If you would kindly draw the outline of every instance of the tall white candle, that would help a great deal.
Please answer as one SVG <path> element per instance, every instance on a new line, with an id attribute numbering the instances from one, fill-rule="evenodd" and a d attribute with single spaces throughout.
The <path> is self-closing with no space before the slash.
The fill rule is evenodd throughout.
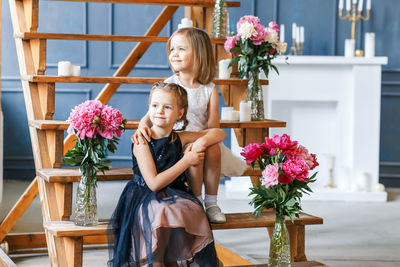
<path id="1" fill-rule="evenodd" d="M 284 42 L 285 40 L 285 26 L 286 25 L 282 24 L 280 26 L 280 42 Z"/>
<path id="2" fill-rule="evenodd" d="M 219 78 L 222 79 L 229 79 L 230 77 L 230 71 L 229 64 L 231 60 L 229 59 L 224 59 L 219 61 L 219 66 L 218 70 Z"/>
<path id="3" fill-rule="evenodd" d="M 342 9 L 343 9 L 344 1 L 345 0 L 339 0 L 339 7 L 338 5 L 339 10 Z"/>
<path id="4" fill-rule="evenodd" d="M 375 33 L 371 33 L 373 32 L 369 33 L 365 33 L 365 57 L 374 57 L 375 55 Z"/>
<path id="5" fill-rule="evenodd" d="M 366 8 L 367 10 L 371 10 L 371 0 L 367 0 Z"/>
<path id="6" fill-rule="evenodd" d="M 362 12 L 363 6 L 363 0 L 360 0 L 358 6 L 358 11 L 361 12 Z"/>
<path id="7" fill-rule="evenodd" d="M 251 101 L 241 101 L 240 104 L 240 122 L 244 122 L 251 121 Z"/>
<path id="8" fill-rule="evenodd" d="M 297 26 L 296 23 L 292 23 L 292 39 L 296 39 L 296 30 Z"/>
<path id="9" fill-rule="evenodd" d="M 301 42 L 300 28 L 302 27 L 299 26 L 297 27 L 296 28 L 296 42 L 299 43 Z"/>
<path id="10" fill-rule="evenodd" d="M 300 29 L 300 42 L 303 43 L 304 43 L 304 26 L 301 26 Z"/>
<path id="11" fill-rule="evenodd" d="M 351 10 L 351 0 L 346 0 L 346 10 L 349 11 Z"/>

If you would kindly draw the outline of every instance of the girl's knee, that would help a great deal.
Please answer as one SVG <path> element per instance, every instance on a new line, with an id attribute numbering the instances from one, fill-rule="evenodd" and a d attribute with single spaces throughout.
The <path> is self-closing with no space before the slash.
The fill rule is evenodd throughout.
<path id="1" fill-rule="evenodd" d="M 214 145 L 207 147 L 206 152 L 206 157 L 215 159 L 219 159 L 221 156 L 221 150 L 219 144 L 214 144 Z"/>

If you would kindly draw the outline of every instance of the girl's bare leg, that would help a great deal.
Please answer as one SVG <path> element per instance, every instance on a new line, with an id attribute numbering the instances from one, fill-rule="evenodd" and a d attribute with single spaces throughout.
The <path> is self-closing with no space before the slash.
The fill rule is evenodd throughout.
<path id="1" fill-rule="evenodd" d="M 192 166 L 188 169 L 186 173 L 188 176 L 189 183 L 193 194 L 196 197 L 200 197 L 202 193 L 203 175 L 204 162 L 201 163 L 197 165 L 193 166 Z"/>

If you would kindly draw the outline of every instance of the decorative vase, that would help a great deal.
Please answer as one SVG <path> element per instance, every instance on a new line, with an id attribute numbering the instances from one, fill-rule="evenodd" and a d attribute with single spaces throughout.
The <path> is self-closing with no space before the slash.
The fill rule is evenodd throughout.
<path id="1" fill-rule="evenodd" d="M 226 0 L 216 0 L 215 5 L 213 11 L 212 38 L 225 38 L 230 35 L 229 34 L 229 17 L 227 5 L 225 1 Z"/>
<path id="2" fill-rule="evenodd" d="M 254 121 L 260 121 L 264 120 L 264 113 L 263 96 L 263 92 L 261 84 L 259 78 L 259 70 L 249 71 L 249 76 L 248 85 L 246 93 L 246 99 L 247 101 L 251 101 L 251 120 Z"/>
<path id="3" fill-rule="evenodd" d="M 92 226 L 98 224 L 97 204 L 96 189 L 96 180 L 97 180 L 95 167 L 91 166 L 86 166 L 86 168 L 81 166 L 80 170 L 82 174 L 80 182 L 77 188 L 76 201 L 74 216 L 74 224 L 81 226 Z"/>
<path id="4" fill-rule="evenodd" d="M 270 239 L 270 247 L 269 256 L 268 267 L 290 267 L 291 265 L 290 246 L 290 242 L 289 235 L 285 221 L 285 216 L 280 214 L 276 212 L 276 219 L 275 226 L 273 230 L 272 235 Z"/>

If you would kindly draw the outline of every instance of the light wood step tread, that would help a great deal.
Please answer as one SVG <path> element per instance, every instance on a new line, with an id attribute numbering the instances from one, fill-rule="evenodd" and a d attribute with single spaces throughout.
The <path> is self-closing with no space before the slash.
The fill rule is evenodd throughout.
<path id="1" fill-rule="evenodd" d="M 269 120 L 267 119 L 263 121 L 237 122 L 239 121 L 228 121 L 220 120 L 220 128 L 267 128 L 286 127 L 286 122 L 274 120 Z M 70 124 L 66 121 L 58 120 L 31 120 L 27 122 L 30 126 L 40 130 L 67 130 Z M 140 120 L 128 120 L 125 129 L 137 129 Z"/>
<path id="2" fill-rule="evenodd" d="M 41 39 L 64 40 L 75 40 L 98 41 L 112 41 L 135 42 L 167 42 L 170 37 L 152 36 L 136 36 L 114 35 L 109 35 L 87 34 L 75 34 L 57 33 L 27 32 L 18 33 L 14 34 L 14 38 L 20 38 L 25 40 L 32 39 Z M 212 43 L 220 44 L 224 44 L 227 38 L 211 38 Z"/>
<path id="3" fill-rule="evenodd" d="M 227 222 L 222 224 L 211 224 L 211 228 L 214 230 L 231 229 L 251 228 L 268 227 L 273 227 L 275 223 L 275 213 L 272 211 L 265 211 L 255 221 L 253 213 L 236 213 L 226 214 Z M 57 237 L 66 237 L 64 236 L 73 237 L 95 235 L 102 235 L 106 234 L 108 221 L 102 221 L 96 226 L 89 226 L 87 227 L 77 226 L 71 221 L 50 221 L 44 223 L 44 228 Z M 299 217 L 294 219 L 294 224 L 302 225 L 323 224 L 323 219 L 315 216 L 304 213 L 301 213 Z M 291 225 L 290 219 L 286 217 L 286 223 Z"/>
<path id="4" fill-rule="evenodd" d="M 90 76 L 85 77 L 81 76 L 76 77 L 70 76 L 66 77 L 62 76 L 35 75 L 24 75 L 20 78 L 25 81 L 43 83 L 100 83 L 129 84 L 152 84 L 156 82 L 163 81 L 167 78 L 164 77 L 112 77 Z M 231 78 L 227 79 L 214 79 L 213 82 L 218 85 L 238 85 L 245 86 L 248 84 L 248 80 L 241 80 L 237 78 Z M 268 85 L 268 80 L 262 78 L 259 82 L 263 85 Z"/>
<path id="5" fill-rule="evenodd" d="M 42 177 L 46 181 L 52 183 L 63 183 L 80 182 L 81 174 L 78 168 L 49 168 L 47 169 L 38 169 L 36 173 L 37 176 Z M 114 167 L 104 173 L 98 171 L 98 180 L 101 181 L 131 180 L 133 173 L 132 167 Z M 241 176 L 260 176 L 261 174 L 260 168 L 253 170 L 249 165 L 249 169 Z"/>
<path id="6" fill-rule="evenodd" d="M 87 2 L 110 3 L 133 4 L 141 4 L 156 5 L 179 6 L 191 6 L 208 7 L 212 7 L 216 4 L 214 0 L 64 0 L 62 1 L 75 2 Z M 240 2 L 236 1 L 228 1 L 226 2 L 228 7 L 240 7 Z"/>

